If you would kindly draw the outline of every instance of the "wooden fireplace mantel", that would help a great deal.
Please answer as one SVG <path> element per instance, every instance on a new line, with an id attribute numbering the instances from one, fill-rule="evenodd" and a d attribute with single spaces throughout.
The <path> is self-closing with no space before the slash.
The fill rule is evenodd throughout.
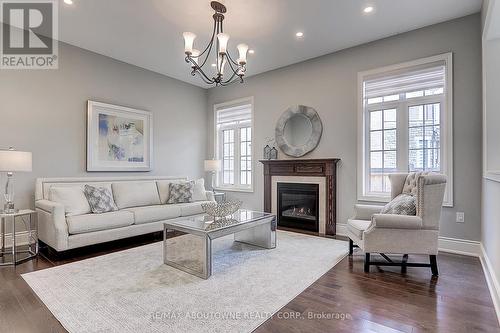
<path id="1" fill-rule="evenodd" d="M 334 158 L 326 159 L 296 159 L 274 160 L 261 160 L 264 166 L 264 210 L 271 213 L 272 201 L 272 176 L 289 176 L 312 177 L 326 177 L 326 227 L 325 231 L 326 235 L 332 236 L 336 234 L 336 167 L 340 159 Z"/>

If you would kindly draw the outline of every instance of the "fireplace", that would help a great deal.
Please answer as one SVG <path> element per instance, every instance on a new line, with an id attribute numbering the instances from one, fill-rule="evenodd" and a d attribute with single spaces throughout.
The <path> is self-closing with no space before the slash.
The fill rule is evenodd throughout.
<path id="1" fill-rule="evenodd" d="M 287 227 L 315 232 L 319 231 L 319 184 L 293 183 L 281 183 L 280 181 L 277 185 L 278 196 L 277 194 L 278 204 L 278 226 Z"/>

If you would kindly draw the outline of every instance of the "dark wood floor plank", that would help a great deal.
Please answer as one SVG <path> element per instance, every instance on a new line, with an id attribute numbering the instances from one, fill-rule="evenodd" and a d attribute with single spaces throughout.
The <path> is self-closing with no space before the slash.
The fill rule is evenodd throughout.
<path id="1" fill-rule="evenodd" d="M 440 276 L 434 279 L 427 268 L 408 268 L 408 273 L 403 276 L 398 268 L 372 267 L 369 274 L 363 272 L 363 255 L 358 249 L 353 256 L 344 259 L 259 327 L 256 333 L 285 332 L 305 332 L 312 333 L 335 332 L 375 332 L 384 333 L 403 332 L 407 333 L 424 332 L 468 333 L 473 332 L 500 332 L 498 322 L 481 265 L 477 258 L 442 253 L 438 257 Z M 0 268 L 0 332 L 37 332 L 66 332 L 61 325 L 22 279 L 21 274 L 81 260 L 146 244 L 159 240 L 161 236 L 154 235 L 115 242 L 75 252 L 64 258 L 49 258 L 42 256 L 15 267 Z M 426 262 L 426 256 L 410 256 L 410 260 Z"/>

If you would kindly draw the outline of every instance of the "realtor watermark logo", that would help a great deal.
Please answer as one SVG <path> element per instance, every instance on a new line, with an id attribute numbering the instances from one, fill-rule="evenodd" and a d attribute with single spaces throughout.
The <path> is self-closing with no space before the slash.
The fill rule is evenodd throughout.
<path id="1" fill-rule="evenodd" d="M 58 4 L 57 0 L 0 0 L 0 19 L 2 23 L 1 30 L 0 69 L 58 69 L 58 18 L 57 14 Z"/>

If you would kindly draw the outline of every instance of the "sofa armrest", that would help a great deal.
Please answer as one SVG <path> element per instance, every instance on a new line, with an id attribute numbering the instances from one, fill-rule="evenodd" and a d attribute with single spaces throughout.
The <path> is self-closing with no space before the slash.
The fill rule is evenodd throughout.
<path id="1" fill-rule="evenodd" d="M 206 196 L 208 201 L 216 201 L 215 198 L 214 193 L 211 191 L 206 191 Z"/>
<path id="2" fill-rule="evenodd" d="M 67 249 L 68 243 L 68 237 L 69 235 L 66 221 L 65 208 L 62 204 L 46 200 L 37 200 L 35 204 L 36 209 L 39 214 L 39 219 L 38 228 L 39 238 L 57 251 L 63 251 Z"/>
<path id="3" fill-rule="evenodd" d="M 355 207 L 355 211 L 354 215 L 351 219 L 364 220 L 371 220 L 373 214 L 377 214 L 381 212 L 382 206 L 368 205 L 356 204 Z"/>
<path id="4" fill-rule="evenodd" d="M 391 214 L 374 214 L 372 217 L 372 224 L 377 228 L 400 229 L 422 229 L 422 219 L 418 216 L 414 216 Z"/>

